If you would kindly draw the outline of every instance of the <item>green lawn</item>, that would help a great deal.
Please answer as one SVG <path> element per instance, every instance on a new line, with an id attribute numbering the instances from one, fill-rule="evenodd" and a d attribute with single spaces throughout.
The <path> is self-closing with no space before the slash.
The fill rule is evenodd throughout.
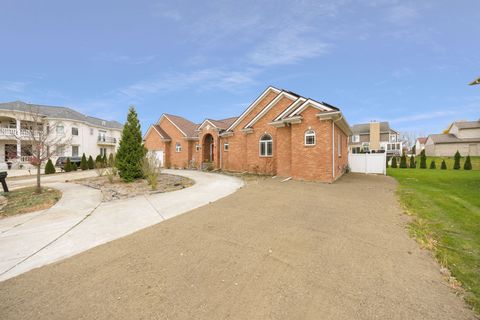
<path id="1" fill-rule="evenodd" d="M 0 211 L 0 218 L 3 216 L 9 216 L 47 209 L 52 206 L 61 198 L 62 194 L 59 190 L 51 188 L 42 187 L 42 193 L 40 194 L 35 193 L 36 187 L 24 187 L 26 188 L 17 189 L 7 193 L 1 192 L 1 195 L 7 198 L 8 202 L 6 206 Z"/>
<path id="2" fill-rule="evenodd" d="M 480 312 L 480 172 L 476 165 L 477 171 L 416 169 L 388 169 L 387 174 L 396 178 L 399 182 L 398 194 L 401 202 L 414 217 L 413 221 L 410 225 L 411 234 L 422 244 L 432 249 L 440 263 L 449 268 L 453 275 L 462 285 L 467 290 L 466 299 L 473 307 L 476 312 Z"/>

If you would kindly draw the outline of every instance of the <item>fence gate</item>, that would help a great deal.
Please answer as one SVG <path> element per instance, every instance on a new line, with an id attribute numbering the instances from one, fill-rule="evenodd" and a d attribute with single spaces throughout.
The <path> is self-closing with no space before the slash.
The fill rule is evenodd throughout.
<path id="1" fill-rule="evenodd" d="M 355 154 L 349 153 L 348 158 L 349 165 L 351 172 L 366 173 L 382 174 L 386 175 L 386 153 Z"/>

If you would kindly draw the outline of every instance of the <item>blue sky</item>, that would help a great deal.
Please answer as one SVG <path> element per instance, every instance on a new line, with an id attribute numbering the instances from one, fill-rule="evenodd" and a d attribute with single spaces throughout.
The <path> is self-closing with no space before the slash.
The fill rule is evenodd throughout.
<path id="1" fill-rule="evenodd" d="M 0 101 L 20 100 L 40 104 L 70 106 L 89 115 L 124 121 L 128 106 L 132 104 L 137 107 L 144 131 L 165 112 L 183 115 L 198 123 L 205 117 L 222 118 L 239 115 L 269 84 L 341 107 L 350 124 L 374 120 L 387 120 L 398 130 L 427 134 L 441 131 L 452 121 L 458 119 L 478 119 L 480 115 L 480 86 L 467 86 L 469 82 L 480 75 L 480 0 L 450 2 L 445 0 L 399 1 L 392 0 L 338 1 L 140 1 L 44 1 L 0 0 L 0 36 L 3 45 L 0 51 Z"/>

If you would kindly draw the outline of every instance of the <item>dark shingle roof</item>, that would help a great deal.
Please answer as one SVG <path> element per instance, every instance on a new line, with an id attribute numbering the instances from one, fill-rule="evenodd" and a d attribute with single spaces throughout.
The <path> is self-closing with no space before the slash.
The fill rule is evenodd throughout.
<path id="1" fill-rule="evenodd" d="M 425 143 L 427 139 L 427 137 L 420 137 L 416 139 L 418 140 L 420 144 L 425 144 Z"/>
<path id="2" fill-rule="evenodd" d="M 217 128 L 222 129 L 226 129 L 238 119 L 238 117 L 232 117 L 228 118 L 219 120 L 207 119 L 209 121 L 217 127 Z"/>
<path id="3" fill-rule="evenodd" d="M 354 135 L 357 134 L 366 134 L 370 133 L 370 123 L 366 123 L 364 124 L 358 124 L 351 126 L 351 129 Z M 387 132 L 391 130 L 391 129 L 388 122 L 380 122 L 380 132 Z"/>
<path id="4" fill-rule="evenodd" d="M 164 139 L 171 139 L 169 135 L 157 124 L 153 126 L 155 127 L 155 128 L 160 134 Z"/>
<path id="5" fill-rule="evenodd" d="M 123 125 L 116 121 L 109 121 L 93 117 L 87 116 L 72 109 L 67 107 L 51 106 L 40 105 L 34 104 L 30 104 L 20 101 L 15 101 L 13 102 L 0 103 L 0 109 L 14 111 L 39 113 L 39 115 L 42 115 L 48 118 L 65 119 L 77 121 L 81 121 L 89 124 L 101 127 L 118 129 L 122 129 Z"/>

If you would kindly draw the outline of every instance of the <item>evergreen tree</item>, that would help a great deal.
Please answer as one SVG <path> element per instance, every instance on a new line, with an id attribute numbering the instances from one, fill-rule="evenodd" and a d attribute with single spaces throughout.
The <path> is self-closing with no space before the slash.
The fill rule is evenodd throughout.
<path id="1" fill-rule="evenodd" d="M 441 170 L 446 170 L 447 168 L 445 160 L 442 160 L 441 166 Z"/>
<path id="2" fill-rule="evenodd" d="M 403 168 L 407 168 L 407 163 L 406 156 L 404 153 L 401 157 L 400 162 L 400 166 L 398 167 Z"/>
<path id="3" fill-rule="evenodd" d="M 409 166 L 411 168 L 416 168 L 415 157 L 412 155 L 411 154 Z"/>
<path id="4" fill-rule="evenodd" d="M 420 167 L 421 169 L 425 169 L 427 168 L 426 159 L 425 150 L 422 150 L 420 156 Z"/>
<path id="5" fill-rule="evenodd" d="M 95 160 L 96 163 L 102 163 L 103 158 L 102 157 L 100 154 L 98 155 L 97 156 Z"/>
<path id="6" fill-rule="evenodd" d="M 80 166 L 81 170 L 88 170 L 88 166 L 87 159 L 85 155 L 85 153 L 83 153 L 81 160 Z"/>
<path id="7" fill-rule="evenodd" d="M 67 159 L 64 165 L 64 171 L 67 172 L 71 172 L 72 170 L 72 165 L 70 159 L 71 158 L 67 158 Z"/>
<path id="8" fill-rule="evenodd" d="M 436 167 L 435 160 L 432 160 L 430 164 L 430 169 L 436 169 Z"/>
<path id="9" fill-rule="evenodd" d="M 91 155 L 90 155 L 88 159 L 87 165 L 88 163 L 88 169 L 90 169 L 90 170 L 95 168 L 95 164 Z"/>
<path id="10" fill-rule="evenodd" d="M 464 164 L 464 170 L 472 170 L 472 166 L 470 156 L 469 154 L 466 158 L 466 160 Z"/>
<path id="11" fill-rule="evenodd" d="M 457 151 L 454 156 L 454 165 L 453 169 L 458 170 L 461 168 L 460 162 L 461 156 L 458 150 Z"/>
<path id="12" fill-rule="evenodd" d="M 391 169 L 392 168 L 397 168 L 397 161 L 395 155 L 392 159 Z"/>
<path id="13" fill-rule="evenodd" d="M 45 174 L 52 174 L 56 173 L 56 170 L 51 159 L 48 159 L 48 160 L 45 167 Z"/>
<path id="14" fill-rule="evenodd" d="M 389 162 L 390 158 L 388 157 L 386 157 L 386 168 L 389 168 Z"/>
<path id="15" fill-rule="evenodd" d="M 107 158 L 106 153 L 105 153 L 102 159 L 103 164 L 106 166 L 107 164 Z"/>
<path id="16" fill-rule="evenodd" d="M 412 150 L 412 155 L 416 154 L 416 145 L 413 145 Z"/>
<path id="17" fill-rule="evenodd" d="M 77 165 L 75 164 L 77 163 L 72 163 L 71 166 L 72 171 L 77 171 L 78 169 Z"/>
<path id="18" fill-rule="evenodd" d="M 116 166 L 119 170 L 119 175 L 123 180 L 128 182 L 143 178 L 142 165 L 146 152 L 142 142 L 142 136 L 141 129 L 137 114 L 133 106 L 129 110 L 127 121 L 124 126 L 119 148 L 116 157 Z"/>

